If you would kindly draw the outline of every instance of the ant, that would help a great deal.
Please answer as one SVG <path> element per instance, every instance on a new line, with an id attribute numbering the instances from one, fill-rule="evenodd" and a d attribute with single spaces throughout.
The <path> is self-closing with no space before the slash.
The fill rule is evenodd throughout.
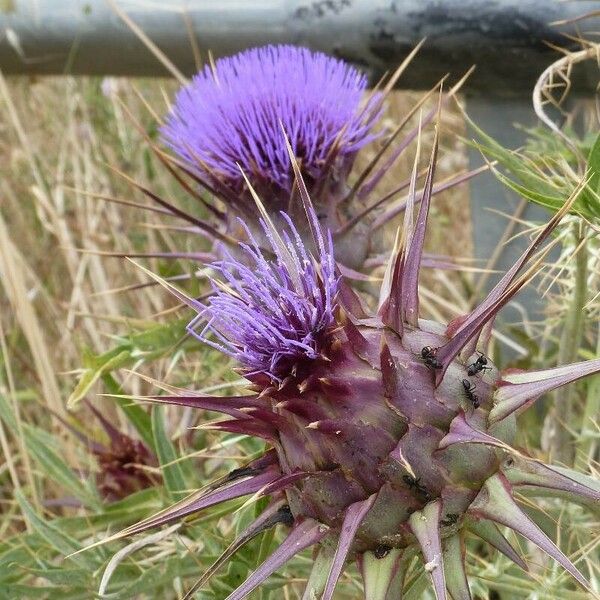
<path id="1" fill-rule="evenodd" d="M 277 511 L 276 516 L 279 522 L 285 525 L 289 526 L 293 525 L 294 521 L 294 517 L 291 511 L 290 506 L 286 504 Z"/>
<path id="2" fill-rule="evenodd" d="M 487 370 L 491 370 L 491 367 L 487 367 L 488 359 L 481 353 L 475 362 L 468 366 L 467 371 L 468 376 L 472 376 L 480 372 Z"/>
<path id="3" fill-rule="evenodd" d="M 438 361 L 436 357 L 437 349 L 432 348 L 429 346 L 425 346 L 421 351 L 421 357 L 424 361 L 427 367 L 434 370 L 441 369 L 443 365 Z"/>
<path id="4" fill-rule="evenodd" d="M 410 475 L 404 475 L 402 478 L 403 480 L 410 489 L 414 489 L 417 494 L 422 497 L 425 501 L 429 501 L 431 499 L 431 495 L 427 490 L 420 482 L 420 478 L 416 478 Z"/>
<path id="5" fill-rule="evenodd" d="M 242 467 L 232 470 L 229 474 L 225 476 L 225 482 L 230 482 L 240 478 L 255 474 L 257 471 L 255 468 L 248 466 Z"/>
<path id="6" fill-rule="evenodd" d="M 473 393 L 476 388 L 475 384 L 474 384 L 467 379 L 463 379 L 462 384 L 467 397 L 472 404 L 474 408 L 479 408 L 480 404 L 479 398 Z"/>
<path id="7" fill-rule="evenodd" d="M 444 526 L 450 526 L 456 524 L 458 520 L 458 515 L 454 513 L 447 513 L 444 519 L 440 520 L 440 524 Z"/>
<path id="8" fill-rule="evenodd" d="M 380 545 L 377 545 L 373 552 L 375 558 L 380 559 L 384 558 L 391 550 L 392 549 L 388 546 L 383 544 L 378 544 Z"/>

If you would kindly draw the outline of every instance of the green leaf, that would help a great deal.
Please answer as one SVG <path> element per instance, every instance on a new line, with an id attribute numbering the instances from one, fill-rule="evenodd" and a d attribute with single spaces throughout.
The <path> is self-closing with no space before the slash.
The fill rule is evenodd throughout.
<path id="1" fill-rule="evenodd" d="M 59 586 L 23 585 L 12 585 L 6 590 L 0 588 L 0 600 L 19 600 L 39 598 L 46 600 L 53 600 L 57 599 L 64 600 L 89 600 L 91 591 L 74 588 L 67 588 Z"/>
<path id="2" fill-rule="evenodd" d="M 178 460 L 179 458 L 174 446 L 167 435 L 164 425 L 163 412 L 160 406 L 153 406 L 151 413 L 152 431 L 154 439 L 154 444 L 159 461 L 166 489 L 173 500 L 179 500 L 188 493 L 183 470 Z"/>
<path id="3" fill-rule="evenodd" d="M 24 516 L 35 531 L 56 551 L 64 557 L 82 549 L 78 541 L 66 535 L 62 531 L 50 522 L 48 522 L 40 517 L 18 489 L 14 495 L 19 505 Z M 69 559 L 83 568 L 90 569 L 96 569 L 101 558 L 98 553 L 97 548 L 74 556 Z"/>
<path id="4" fill-rule="evenodd" d="M 18 427 L 17 422 L 15 416 L 13 412 L 13 408 L 8 401 L 6 396 L 0 393 L 0 417 L 6 424 L 9 429 L 16 435 L 18 434 Z"/>
<path id="5" fill-rule="evenodd" d="M 474 122 L 467 118 L 470 127 L 476 132 L 478 137 L 484 143 L 468 142 L 468 143 L 478 149 L 490 158 L 497 160 L 503 166 L 514 175 L 518 177 L 521 182 L 531 190 L 536 190 L 543 195 L 558 198 L 562 196 L 561 190 L 551 183 L 548 178 L 543 177 L 534 172 L 532 168 L 527 165 L 523 157 L 505 148 L 490 136 L 477 126 Z"/>
<path id="6" fill-rule="evenodd" d="M 596 217 L 600 217 L 600 133 L 596 138 L 594 143 L 591 148 L 588 157 L 587 166 L 590 179 L 582 194 L 582 200 L 588 208 Z"/>
<path id="7" fill-rule="evenodd" d="M 79 381 L 67 401 L 67 408 L 72 409 L 84 396 L 88 394 L 90 390 L 103 374 L 114 370 L 126 365 L 131 358 L 130 352 L 126 350 L 119 350 L 115 355 L 110 354 L 105 361 L 99 367 L 88 369 L 83 373 Z"/>
<path id="8" fill-rule="evenodd" d="M 503 147 L 468 119 L 480 142 L 466 142 L 479 150 L 490 159 L 496 160 L 502 168 L 511 175 L 512 179 L 495 168 L 494 173 L 501 182 L 522 197 L 555 212 L 559 210 L 575 188 L 575 183 L 568 177 L 545 172 L 548 165 L 559 165 L 568 161 L 572 152 L 568 147 L 551 145 L 557 143 L 552 138 L 547 139 L 530 131 L 530 136 L 534 136 L 529 142 L 526 150 L 522 152 L 511 151 Z M 600 144 L 597 139 L 590 152 L 589 166 L 591 171 L 598 173 L 599 180 L 594 181 L 594 186 L 589 185 L 581 191 L 570 212 L 581 215 L 590 220 L 600 217 L 600 197 L 598 193 L 598 183 L 600 179 Z M 533 144 L 536 140 L 540 142 L 537 146 Z"/>
<path id="9" fill-rule="evenodd" d="M 532 190 L 513 181 L 504 175 L 498 172 L 494 173 L 500 181 L 519 195 L 533 202 L 556 212 L 562 207 L 565 201 L 565 198 L 553 196 L 548 196 Z"/>
<path id="10" fill-rule="evenodd" d="M 31 574 L 37 577 L 46 579 L 50 583 L 57 585 L 65 585 L 71 588 L 76 586 L 82 588 L 89 587 L 91 582 L 91 574 L 88 570 L 81 568 L 52 567 L 43 569 L 27 569 Z"/>
<path id="11" fill-rule="evenodd" d="M 67 402 L 67 407 L 72 408 L 89 392 L 91 388 L 103 375 L 132 364 L 135 362 L 152 360 L 168 354 L 177 345 L 199 349 L 200 345 L 194 338 L 187 336 L 186 331 L 187 320 L 179 319 L 168 323 L 151 326 L 146 330 L 131 334 L 123 339 L 122 343 L 102 355 L 84 354 L 84 364 L 86 368 Z"/>
<path id="12" fill-rule="evenodd" d="M 83 517 L 63 517 L 54 520 L 63 532 L 79 535 L 83 532 L 89 532 L 89 536 L 96 531 L 109 527 L 114 528 L 129 525 L 155 513 L 163 507 L 162 499 L 158 488 L 153 487 L 138 491 L 121 500 L 109 504 L 102 512 L 87 514 Z"/>
<path id="13" fill-rule="evenodd" d="M 182 555 L 168 557 L 150 568 L 145 569 L 143 573 L 131 581 L 131 576 L 127 582 L 118 569 L 111 580 L 111 585 L 109 589 L 113 589 L 114 582 L 125 586 L 118 588 L 118 598 L 164 598 L 171 597 L 173 580 L 177 578 L 197 578 L 204 568 L 198 564 L 198 557 L 186 552 Z M 159 592 L 164 585 L 171 590 L 170 594 L 165 591 Z"/>
<path id="14" fill-rule="evenodd" d="M 596 193 L 600 193 L 600 133 L 596 138 L 596 139 L 590 151 L 587 164 L 591 177 L 589 185 Z"/>

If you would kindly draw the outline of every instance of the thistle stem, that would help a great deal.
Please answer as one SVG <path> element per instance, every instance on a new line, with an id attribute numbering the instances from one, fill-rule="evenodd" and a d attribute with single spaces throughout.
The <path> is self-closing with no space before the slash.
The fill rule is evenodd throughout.
<path id="1" fill-rule="evenodd" d="M 319 550 L 314 560 L 312 569 L 303 595 L 301 600 L 312 600 L 315 598 L 320 598 L 324 590 L 335 554 L 335 546 L 330 543 L 322 546 Z"/>
<path id="2" fill-rule="evenodd" d="M 594 422 L 600 413 L 600 376 L 595 376 L 588 384 L 586 398 L 580 433 L 581 437 L 581 455 L 582 463 L 581 467 L 585 468 L 593 460 L 598 449 L 598 441 L 597 432 L 593 430 Z M 597 335 L 596 349 L 596 353 L 600 358 L 600 326 L 599 324 Z"/>
<path id="3" fill-rule="evenodd" d="M 560 341 L 557 363 L 561 365 L 576 361 L 582 343 L 584 319 L 584 308 L 587 298 L 588 262 L 588 252 L 584 240 L 586 231 L 580 221 L 574 225 L 574 238 L 577 250 L 575 257 L 575 277 L 573 293 L 565 319 Z M 553 395 L 553 402 L 550 410 L 546 418 L 545 429 L 550 432 L 548 450 L 555 461 L 559 461 L 567 465 L 573 465 L 575 454 L 574 439 L 567 426 L 573 423 L 574 409 L 577 393 L 575 386 L 569 386 Z"/>
<path id="4" fill-rule="evenodd" d="M 388 596 L 388 591 L 394 577 L 397 563 L 401 556 L 402 550 L 391 549 L 385 557 L 380 558 L 376 558 L 372 552 L 366 552 L 363 557 L 363 563 L 362 568 L 364 583 L 364 596 L 370 600 L 385 600 Z"/>
<path id="5" fill-rule="evenodd" d="M 260 540 L 256 564 L 258 567 L 269 556 L 276 529 L 273 527 L 261 534 L 258 538 Z M 249 596 L 249 600 L 268 600 L 270 596 L 270 590 L 262 585 L 260 588 L 256 590 Z"/>

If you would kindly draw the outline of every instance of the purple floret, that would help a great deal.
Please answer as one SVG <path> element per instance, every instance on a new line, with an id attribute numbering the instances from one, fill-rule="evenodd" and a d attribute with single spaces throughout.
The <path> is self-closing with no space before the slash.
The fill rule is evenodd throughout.
<path id="1" fill-rule="evenodd" d="M 335 321 L 334 313 L 338 288 L 331 235 L 328 231 L 325 239 L 317 229 L 317 262 L 309 255 L 294 225 L 286 214 L 281 214 L 288 227 L 280 236 L 262 219 L 261 225 L 274 255 L 273 259 L 266 258 L 255 239 L 242 222 L 251 243 L 241 245 L 245 257 L 241 260 L 227 253 L 225 259 L 211 265 L 221 276 L 221 282 L 214 285 L 214 294 L 188 328 L 195 337 L 234 358 L 252 374 L 264 373 L 276 381 L 283 379 L 302 360 L 318 358 L 327 340 L 327 334 Z M 200 321 L 206 324 L 201 331 L 196 331 Z M 314 212 L 311 219 L 318 226 Z"/>
<path id="2" fill-rule="evenodd" d="M 360 71 L 338 59 L 300 47 L 282 45 L 255 48 L 230 57 L 217 60 L 213 68 L 207 66 L 193 78 L 192 82 L 178 93 L 172 110 L 161 131 L 163 139 L 189 167 L 214 188 L 239 194 L 244 186 L 240 166 L 255 187 L 269 186 L 273 193 L 291 191 L 294 180 L 282 130 L 282 126 L 305 175 L 316 181 L 337 165 L 334 159 L 350 157 L 375 137 L 371 130 L 380 114 L 377 97 L 373 97 L 366 107 L 362 100 L 368 81 Z"/>

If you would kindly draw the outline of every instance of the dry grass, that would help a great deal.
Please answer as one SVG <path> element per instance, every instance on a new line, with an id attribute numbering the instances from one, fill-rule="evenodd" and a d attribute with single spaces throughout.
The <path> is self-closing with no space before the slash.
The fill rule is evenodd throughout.
<path id="1" fill-rule="evenodd" d="M 131 176 L 147 181 L 153 167 L 142 141 L 117 104 L 102 95 L 99 81 L 63 79 L 32 80 L 18 79 L 0 82 L 0 115 L 2 168 L 0 194 L 0 296 L 2 335 L 5 347 L 0 391 L 20 400 L 15 403 L 22 421 L 38 424 L 62 437 L 62 447 L 72 466 L 77 466 L 77 439 L 67 435 L 60 422 L 49 417 L 48 409 L 64 417 L 65 402 L 74 384 L 74 375 L 81 366 L 84 347 L 97 355 L 114 345 L 114 335 L 126 336 L 137 319 L 151 321 L 174 303 L 155 287 L 122 294 L 106 293 L 111 289 L 147 281 L 143 273 L 122 259 L 96 255 L 101 249 L 126 253 L 155 248 L 175 248 L 179 244 L 168 232 L 143 226 L 142 220 L 156 224 L 160 221 L 133 208 L 111 204 L 88 195 L 92 193 L 132 199 L 131 191 L 104 163 L 109 163 L 127 171 Z M 169 185 L 158 170 L 151 178 L 153 187 L 163 190 Z M 135 102 L 135 111 L 142 112 L 129 84 L 122 90 L 126 102 Z M 139 379 L 131 378 L 127 391 L 140 393 Z M 52 482 L 41 482 L 42 495 L 52 494 Z M 165 266 L 150 258 L 149 267 L 160 272 Z M 94 402 L 110 410 L 110 402 L 95 397 Z M 160 85 L 150 86 L 149 94 L 159 94 Z M 158 362 L 154 375 L 160 375 L 164 365 Z M 8 447 L 19 442 L 7 440 Z"/>

